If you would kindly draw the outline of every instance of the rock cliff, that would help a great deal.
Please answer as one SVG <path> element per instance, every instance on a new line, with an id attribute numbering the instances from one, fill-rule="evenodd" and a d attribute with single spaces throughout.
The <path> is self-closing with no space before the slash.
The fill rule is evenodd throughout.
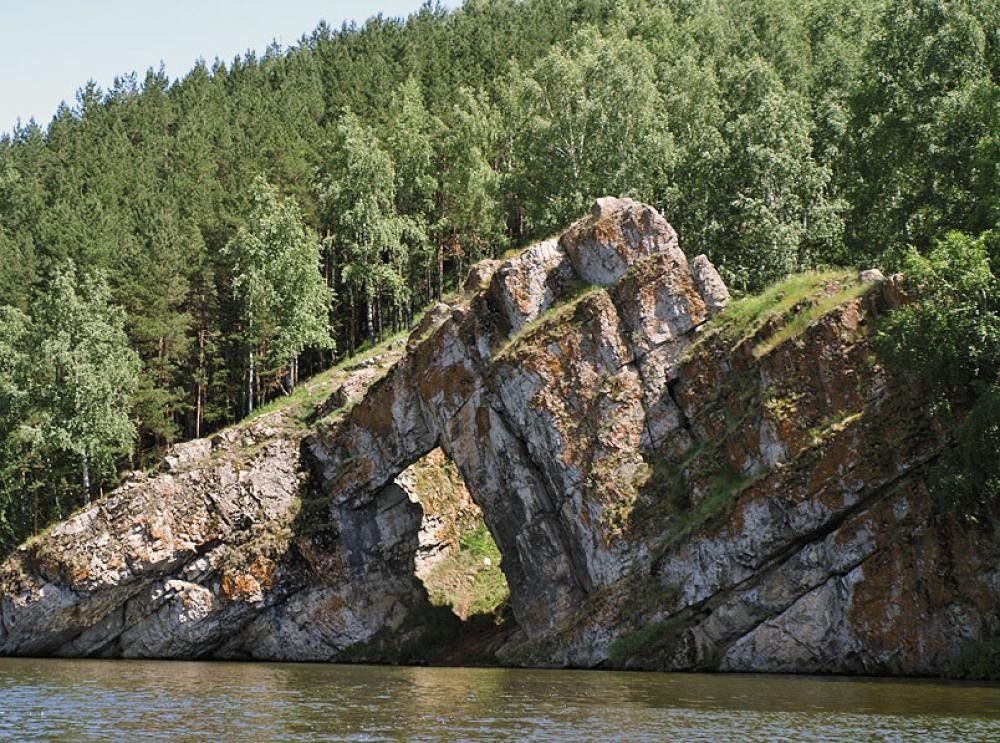
<path id="1" fill-rule="evenodd" d="M 735 305 L 716 270 L 703 255 L 688 261 L 671 226 L 649 206 L 609 197 L 560 237 L 473 268 L 459 298 L 431 309 L 406 343 L 368 365 L 327 381 L 333 392 L 299 428 L 278 411 L 208 441 L 187 443 L 168 459 L 166 471 L 130 482 L 104 500 L 19 549 L 0 569 L 0 653 L 20 654 L 407 661 L 432 658 L 427 649 L 447 644 L 456 617 L 429 604 L 422 582 L 433 560 L 454 549 L 459 527 L 482 514 L 502 556 L 516 630 L 508 631 L 498 657 L 506 663 L 672 669 L 909 674 L 939 674 L 966 643 L 1000 634 L 1000 533 L 995 525 L 961 526 L 936 511 L 926 475 L 947 441 L 920 394 L 880 368 L 869 341 L 872 325 L 905 297 L 900 277 L 834 272 L 806 275 Z M 445 498 L 422 496 L 410 469 L 429 457 L 448 457 L 465 483 Z"/>

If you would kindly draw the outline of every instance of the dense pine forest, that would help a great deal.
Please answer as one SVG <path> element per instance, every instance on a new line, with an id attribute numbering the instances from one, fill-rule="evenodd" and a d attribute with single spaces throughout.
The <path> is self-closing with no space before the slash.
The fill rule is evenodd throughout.
<path id="1" fill-rule="evenodd" d="M 707 253 L 737 291 L 752 292 L 792 272 L 829 265 L 876 266 L 924 277 L 937 314 L 901 313 L 884 344 L 888 354 L 950 392 L 961 387 L 984 421 L 972 433 L 999 449 L 997 375 L 1000 356 L 996 228 L 1000 208 L 1000 1 L 990 0 L 468 0 L 454 12 L 429 3 L 407 20 L 381 18 L 337 29 L 321 24 L 295 46 L 208 64 L 200 61 L 177 82 L 156 71 L 122 77 L 107 91 L 88 83 L 45 127 L 30 121 L 0 140 L 0 552 L 116 484 L 119 472 L 149 465 L 173 442 L 207 435 L 293 389 L 298 380 L 409 326 L 424 306 L 456 287 L 471 264 L 549 234 L 582 215 L 596 195 L 626 195 L 654 204 L 677 229 L 687 254 Z M 1000 494 L 1000 473 L 981 476 Z"/>

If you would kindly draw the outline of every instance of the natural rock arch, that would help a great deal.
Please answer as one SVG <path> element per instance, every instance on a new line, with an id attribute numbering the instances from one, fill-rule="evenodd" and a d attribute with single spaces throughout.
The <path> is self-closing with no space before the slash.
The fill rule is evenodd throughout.
<path id="1" fill-rule="evenodd" d="M 404 349 L 391 345 L 374 359 L 333 370 L 318 386 L 343 385 L 314 414 L 323 417 L 308 436 L 280 410 L 177 448 L 154 476 L 137 473 L 112 494 L 22 546 L 0 566 L 0 654 L 136 657 L 402 661 L 441 659 L 427 643 L 457 627 L 451 611 L 433 609 L 415 570 L 422 513 L 396 476 L 438 445 L 456 462 L 502 553 L 519 634 L 496 653 L 504 662 L 660 669 L 930 674 L 943 672 L 965 644 L 997 636 L 1000 535 L 995 524 L 974 530 L 936 511 L 926 477 L 948 441 L 926 407 L 925 394 L 881 368 L 870 339 L 873 322 L 905 297 L 903 278 L 835 271 L 801 276 L 766 295 L 779 300 L 748 320 L 756 301 L 701 327 L 728 299 L 723 283 L 704 256 L 687 262 L 669 225 L 652 209 L 627 200 L 603 199 L 561 238 L 536 244 L 509 260 L 476 265 L 458 301 L 432 309 Z"/>
<path id="2" fill-rule="evenodd" d="M 385 534 L 377 525 L 402 502 L 393 480 L 405 469 L 439 446 L 456 463 L 502 554 L 515 616 L 528 636 L 538 635 L 567 618 L 588 592 L 618 580 L 645 555 L 623 536 L 621 520 L 636 496 L 635 483 L 648 474 L 642 454 L 666 445 L 684 449 L 691 443 L 668 387 L 692 333 L 729 299 L 723 282 L 703 255 L 689 264 L 671 227 L 653 208 L 624 199 L 597 200 L 590 216 L 573 226 L 559 239 L 538 243 L 507 261 L 487 261 L 473 268 L 459 303 L 434 307 L 409 339 L 408 352 L 341 421 L 320 430 L 306 441 L 330 499 L 341 559 L 356 575 L 383 575 Z M 416 530 L 420 516 L 411 516 L 408 524 L 396 523 L 390 530 Z"/>

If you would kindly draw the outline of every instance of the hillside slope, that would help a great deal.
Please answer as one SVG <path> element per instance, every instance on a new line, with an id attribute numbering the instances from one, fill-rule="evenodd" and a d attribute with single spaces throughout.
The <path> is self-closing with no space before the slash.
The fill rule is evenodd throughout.
<path id="1" fill-rule="evenodd" d="M 704 256 L 687 261 L 673 230 L 653 208 L 626 200 L 600 199 L 590 214 L 558 238 L 536 244 L 507 260 L 474 266 L 460 298 L 431 310 L 407 341 L 337 382 L 352 387 L 301 420 L 280 409 L 212 440 L 187 445 L 163 474 L 132 484 L 23 547 L 0 568 L 0 652 L 30 654 L 406 661 L 427 660 L 459 636 L 455 614 L 431 605 L 421 580 L 422 528 L 460 500 L 409 496 L 404 472 L 439 449 L 454 463 L 499 549 L 517 630 L 508 626 L 498 658 L 512 664 L 842 673 L 939 674 L 969 642 L 987 639 L 1000 631 L 1000 535 L 994 525 L 960 526 L 935 510 L 925 474 L 947 442 L 919 391 L 890 376 L 878 363 L 869 338 L 874 322 L 905 298 L 901 278 L 845 272 L 800 275 L 762 295 L 730 304 L 726 287 Z"/>

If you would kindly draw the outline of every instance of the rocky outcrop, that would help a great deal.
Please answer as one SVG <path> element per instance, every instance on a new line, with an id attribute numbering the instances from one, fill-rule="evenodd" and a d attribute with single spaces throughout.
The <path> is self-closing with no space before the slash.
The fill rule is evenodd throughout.
<path id="1" fill-rule="evenodd" d="M 293 416 L 306 411 L 288 410 L 267 414 L 211 438 L 176 446 L 165 459 L 162 473 L 136 474 L 116 492 L 20 548 L 0 569 L 0 652 L 5 654 L 113 657 L 307 659 L 339 658 L 352 651 L 358 659 L 408 658 L 405 644 L 423 635 L 424 626 L 405 623 L 406 618 L 434 616 L 414 571 L 422 511 L 406 478 L 383 489 L 383 509 L 365 532 L 350 536 L 354 545 L 368 540 L 380 554 L 379 570 L 352 576 L 348 566 L 332 562 L 322 546 L 337 537 L 324 524 L 325 499 L 319 504 L 301 453 L 302 430 Z M 400 343 L 386 353 L 356 364 L 324 380 L 339 408 L 357 398 L 403 351 Z M 457 536 L 438 534 L 438 549 L 446 551 Z M 327 414 L 331 404 L 327 398 L 308 418 Z M 423 473 L 420 465 L 406 474 L 412 478 Z M 446 494 L 431 493 L 442 504 Z"/>
<path id="2" fill-rule="evenodd" d="M 302 585 L 297 569 L 286 560 L 293 509 L 302 481 L 297 440 L 275 437 L 273 415 L 213 442 L 206 440 L 185 444 L 166 459 L 167 474 L 135 477 L 107 499 L 98 502 L 20 549 L 4 566 L 0 581 L 0 648 L 5 654 L 148 657 L 196 657 L 224 643 L 238 644 L 244 628 L 261 610 Z"/>
<path id="3" fill-rule="evenodd" d="M 410 468 L 429 455 L 451 460 L 500 549 L 518 630 L 500 654 L 507 663 L 644 668 L 919 674 L 940 673 L 964 643 L 1000 633 L 1000 536 L 992 525 L 970 529 L 938 513 L 928 492 L 927 474 L 946 442 L 920 395 L 879 367 L 868 338 L 875 320 L 907 298 L 902 278 L 830 272 L 728 310 L 729 291 L 705 255 L 688 262 L 670 225 L 650 206 L 608 197 L 559 238 L 534 245 L 508 260 L 474 266 L 460 299 L 428 311 L 395 361 L 361 383 L 341 380 L 302 439 L 254 434 L 252 446 L 198 442 L 172 455 L 165 473 L 132 485 L 20 550 L 0 571 L 0 651 L 14 653 L 248 657 L 323 660 L 408 660 L 438 621 L 416 574 L 454 547 L 454 522 L 475 509 L 466 501 L 420 497 Z M 234 485 L 227 471 L 243 459 Z"/>
<path id="4" fill-rule="evenodd" d="M 591 214 L 556 241 L 542 243 L 495 267 L 485 289 L 456 307 L 422 340 L 352 412 L 348 420 L 317 431 L 307 442 L 330 492 L 337 529 L 342 535 L 362 528 L 380 509 L 380 490 L 408 466 L 439 445 L 457 465 L 500 548 L 518 622 L 531 637 L 543 633 L 575 613 L 587 595 L 622 578 L 643 557 L 644 547 L 625 537 L 623 515 L 635 494 L 632 484 L 646 473 L 642 452 L 680 428 L 682 417 L 666 388 L 693 330 L 710 316 L 673 230 L 652 208 L 625 200 L 603 199 Z M 364 563 L 366 556 L 350 552 L 344 558 Z"/>

